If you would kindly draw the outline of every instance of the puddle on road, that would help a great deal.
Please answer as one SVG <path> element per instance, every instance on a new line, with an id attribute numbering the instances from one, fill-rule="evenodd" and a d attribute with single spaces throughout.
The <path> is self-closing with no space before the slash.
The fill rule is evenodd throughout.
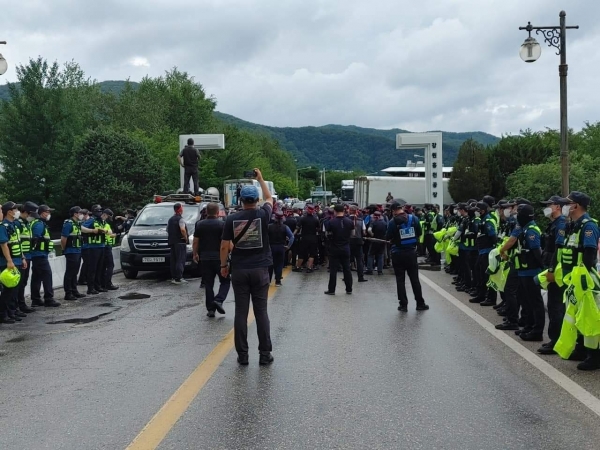
<path id="1" fill-rule="evenodd" d="M 161 316 L 163 317 L 167 317 L 171 316 L 184 309 L 196 307 L 201 305 L 198 303 L 193 303 L 191 304 L 187 304 L 181 305 L 166 313 Z"/>
<path id="2" fill-rule="evenodd" d="M 46 324 L 85 324 L 96 321 L 105 316 L 112 314 L 112 313 L 121 309 L 119 306 L 112 311 L 85 318 L 72 318 L 60 320 L 49 322 Z"/>
<path id="3" fill-rule="evenodd" d="M 144 294 L 135 292 L 131 292 L 117 298 L 124 300 L 134 300 L 150 298 L 151 296 L 148 294 Z"/>
<path id="4" fill-rule="evenodd" d="M 11 339 L 10 339 L 5 342 L 10 343 L 16 343 L 25 341 L 28 337 L 28 335 L 24 334 Z"/>
<path id="5" fill-rule="evenodd" d="M 107 302 L 108 303 L 103 303 L 98 305 L 98 306 L 103 307 L 112 307 L 114 306 L 113 303 Z"/>

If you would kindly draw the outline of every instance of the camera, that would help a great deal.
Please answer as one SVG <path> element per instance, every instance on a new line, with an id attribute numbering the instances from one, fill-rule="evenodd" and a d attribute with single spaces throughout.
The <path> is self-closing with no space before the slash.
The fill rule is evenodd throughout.
<path id="1" fill-rule="evenodd" d="M 248 171 L 244 171 L 244 178 L 256 178 L 257 175 L 255 171 L 254 170 L 250 170 Z"/>

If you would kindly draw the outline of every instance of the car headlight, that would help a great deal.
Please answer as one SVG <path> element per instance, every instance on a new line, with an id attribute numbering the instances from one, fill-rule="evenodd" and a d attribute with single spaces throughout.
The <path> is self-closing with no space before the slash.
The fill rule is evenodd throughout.
<path id="1" fill-rule="evenodd" d="M 128 236 L 124 236 L 124 237 L 121 243 L 120 250 L 126 252 L 130 252 L 130 247 L 128 239 Z"/>

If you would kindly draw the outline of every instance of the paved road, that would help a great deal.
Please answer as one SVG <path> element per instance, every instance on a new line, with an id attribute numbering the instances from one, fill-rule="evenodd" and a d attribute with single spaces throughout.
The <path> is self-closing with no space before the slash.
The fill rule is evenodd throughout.
<path id="1" fill-rule="evenodd" d="M 327 448 L 488 449 L 600 449 L 600 419 L 549 378 L 485 330 L 426 283 L 423 289 L 431 311 L 400 313 L 396 310 L 394 278 L 388 274 L 356 286 L 354 295 L 325 296 L 326 272 L 310 274 L 288 274 L 270 304 L 275 363 L 269 367 L 259 367 L 257 354 L 252 354 L 249 367 L 238 367 L 234 352 L 228 354 L 162 442 L 160 449 L 302 449 Z M 26 324 L 0 328 L 0 449 L 117 449 L 126 447 L 196 368 L 226 336 L 233 323 L 232 294 L 226 303 L 226 317 L 207 319 L 197 281 L 183 287 L 173 286 L 152 274 L 135 281 L 118 280 L 123 289 L 112 295 L 31 316 Z M 599 374 L 587 374 L 580 381 L 585 388 L 599 386 Z M 117 299 L 128 291 L 149 294 L 150 298 L 138 300 Z M 448 278 L 441 274 L 425 274 L 446 289 Z M 561 370 L 572 370 L 572 364 L 548 360 Z M 250 328 L 251 348 L 257 347 L 254 325 Z M 51 323 L 64 321 L 85 323 Z"/>

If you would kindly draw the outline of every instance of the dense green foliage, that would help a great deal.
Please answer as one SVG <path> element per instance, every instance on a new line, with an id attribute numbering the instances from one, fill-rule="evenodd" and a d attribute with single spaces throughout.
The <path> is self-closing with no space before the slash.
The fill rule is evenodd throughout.
<path id="1" fill-rule="evenodd" d="M 453 170 L 451 178 L 449 182 L 449 192 L 452 198 L 457 202 L 467 201 L 470 198 L 481 199 L 490 192 L 490 183 L 488 163 L 488 155 L 483 145 L 471 139 L 469 139 L 461 145 L 457 158 L 453 166 Z"/>
<path id="2" fill-rule="evenodd" d="M 201 85 L 186 73 L 174 69 L 157 78 L 144 78 L 140 83 L 118 82 L 97 83 L 87 78 L 76 63 L 68 63 L 62 67 L 39 58 L 17 68 L 18 83 L 6 85 L 0 95 L 4 100 L 0 100 L 0 163 L 4 169 L 0 189 L 3 199 L 51 204 L 58 209 L 56 217 L 64 217 L 67 209 L 75 203 L 88 208 L 93 202 L 120 209 L 128 205 L 136 206 L 148 202 L 154 193 L 177 190 L 180 180 L 177 158 L 180 134 L 224 133 L 226 137 L 226 150 L 205 151 L 200 164 L 201 186 L 222 188 L 225 178 L 242 178 L 243 171 L 260 167 L 266 178 L 274 182 L 280 195 L 297 196 L 295 162 L 289 152 L 283 150 L 275 140 L 261 133 L 254 133 L 220 121 L 213 116 L 216 100 L 206 95 Z"/>

